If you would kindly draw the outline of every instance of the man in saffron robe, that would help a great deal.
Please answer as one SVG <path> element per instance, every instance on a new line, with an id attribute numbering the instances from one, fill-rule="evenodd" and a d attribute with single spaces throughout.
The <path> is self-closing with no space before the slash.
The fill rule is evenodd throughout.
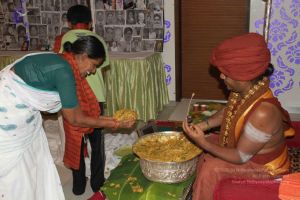
<path id="1" fill-rule="evenodd" d="M 239 36 L 226 40 L 217 46 L 213 51 L 211 57 L 211 64 L 219 69 L 221 78 L 231 92 L 226 107 L 215 114 L 207 120 L 195 125 L 190 125 L 186 122 L 183 123 L 183 127 L 186 133 L 196 144 L 208 152 L 200 156 L 197 171 L 197 176 L 193 186 L 193 200 L 209 200 L 213 199 L 214 188 L 219 181 L 225 178 L 244 178 L 267 179 L 289 172 L 289 162 L 285 138 L 285 134 L 290 134 L 294 131 L 290 127 L 288 114 L 281 106 L 277 99 L 273 95 L 269 87 L 269 77 L 273 71 L 273 67 L 270 63 L 270 52 L 264 39 L 261 35 L 254 33 L 249 33 L 244 35 Z M 204 131 L 217 126 L 221 126 L 220 134 L 218 137 L 218 142 L 213 140 L 214 136 L 208 137 L 204 137 Z"/>

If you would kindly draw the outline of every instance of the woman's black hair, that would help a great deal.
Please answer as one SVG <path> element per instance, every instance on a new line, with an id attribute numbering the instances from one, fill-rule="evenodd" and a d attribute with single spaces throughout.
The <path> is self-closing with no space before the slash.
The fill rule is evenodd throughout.
<path id="1" fill-rule="evenodd" d="M 266 70 L 264 70 L 266 71 L 254 80 L 257 81 L 264 79 L 262 78 L 264 77 L 268 77 L 272 75 L 274 71 L 274 67 L 273 64 L 269 63 L 269 64 Z"/>
<path id="2" fill-rule="evenodd" d="M 101 41 L 99 40 L 94 36 L 84 36 L 79 38 L 73 43 L 68 42 L 64 43 L 64 51 L 66 52 L 70 52 L 74 54 L 81 54 L 85 53 L 87 54 L 89 58 L 94 59 L 102 58 L 105 59 L 106 57 L 105 50 L 103 45 Z"/>

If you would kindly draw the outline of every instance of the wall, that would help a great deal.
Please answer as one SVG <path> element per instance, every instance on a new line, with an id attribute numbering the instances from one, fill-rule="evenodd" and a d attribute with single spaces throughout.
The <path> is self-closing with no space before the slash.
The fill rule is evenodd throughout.
<path id="1" fill-rule="evenodd" d="M 174 4 L 174 0 L 165 0 L 164 3 L 165 30 L 164 31 L 164 46 L 163 55 L 162 53 L 165 68 L 166 76 L 166 82 L 168 87 L 169 97 L 170 101 L 175 101 L 176 97 L 176 91 L 175 87 L 176 83 L 175 74 L 175 20 L 174 11 L 175 9 Z"/>
<path id="2" fill-rule="evenodd" d="M 269 33 L 269 40 L 268 45 L 271 51 L 272 57 L 272 63 L 275 67 L 275 71 L 271 77 L 271 86 L 273 93 L 277 96 L 284 107 L 291 113 L 300 113 L 300 23 L 300 1 L 296 0 L 273 0 L 270 22 Z M 250 25 L 250 31 L 253 32 L 263 33 L 264 21 L 264 11 L 265 3 L 261 0 L 251 0 Z"/>

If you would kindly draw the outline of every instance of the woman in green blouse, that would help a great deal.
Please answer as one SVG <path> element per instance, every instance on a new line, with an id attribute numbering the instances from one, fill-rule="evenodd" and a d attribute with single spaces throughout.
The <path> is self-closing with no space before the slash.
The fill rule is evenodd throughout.
<path id="1" fill-rule="evenodd" d="M 95 127 L 120 128 L 129 128 L 135 123 L 132 121 L 122 122 L 118 122 L 108 117 L 99 116 L 99 110 L 95 110 L 93 105 L 98 105 L 96 98 L 87 83 L 85 78 L 88 74 L 95 73 L 97 66 L 101 64 L 104 60 L 105 55 L 103 46 L 98 39 L 92 36 L 87 36 L 76 40 L 73 44 L 69 43 L 66 46 L 68 50 L 64 56 L 64 58 L 54 53 L 42 53 L 30 54 L 9 65 L 0 72 L 0 186 L 0 194 L 7 199 L 17 199 L 26 200 L 30 199 L 59 200 L 64 199 L 64 196 L 57 171 L 50 153 L 46 137 L 42 125 L 42 120 L 40 111 L 52 112 L 56 112 L 61 109 L 68 131 L 74 134 L 74 130 L 84 131 L 83 134 L 88 133 Z"/>

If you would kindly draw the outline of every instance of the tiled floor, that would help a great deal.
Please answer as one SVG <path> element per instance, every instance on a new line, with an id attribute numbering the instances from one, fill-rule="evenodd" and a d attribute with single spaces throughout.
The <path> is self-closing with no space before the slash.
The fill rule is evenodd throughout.
<path id="1" fill-rule="evenodd" d="M 158 118 L 158 119 L 163 120 L 170 120 L 181 121 L 185 119 L 187 111 L 189 104 L 189 99 L 182 99 L 182 101 L 180 102 L 171 102 L 167 105 L 165 107 L 163 111 L 159 113 Z M 89 182 L 86 188 L 86 192 L 82 195 L 78 196 L 73 195 L 72 190 L 72 175 L 70 170 L 62 166 L 58 166 L 58 170 L 60 175 L 63 188 L 65 194 L 66 200 L 85 200 L 90 197 L 93 193 L 90 187 Z M 300 114 L 291 114 L 291 116 L 292 120 L 296 121 L 300 121 Z M 192 103 L 195 102 L 200 101 L 198 100 L 193 100 Z M 138 125 L 142 127 L 142 124 Z"/>

